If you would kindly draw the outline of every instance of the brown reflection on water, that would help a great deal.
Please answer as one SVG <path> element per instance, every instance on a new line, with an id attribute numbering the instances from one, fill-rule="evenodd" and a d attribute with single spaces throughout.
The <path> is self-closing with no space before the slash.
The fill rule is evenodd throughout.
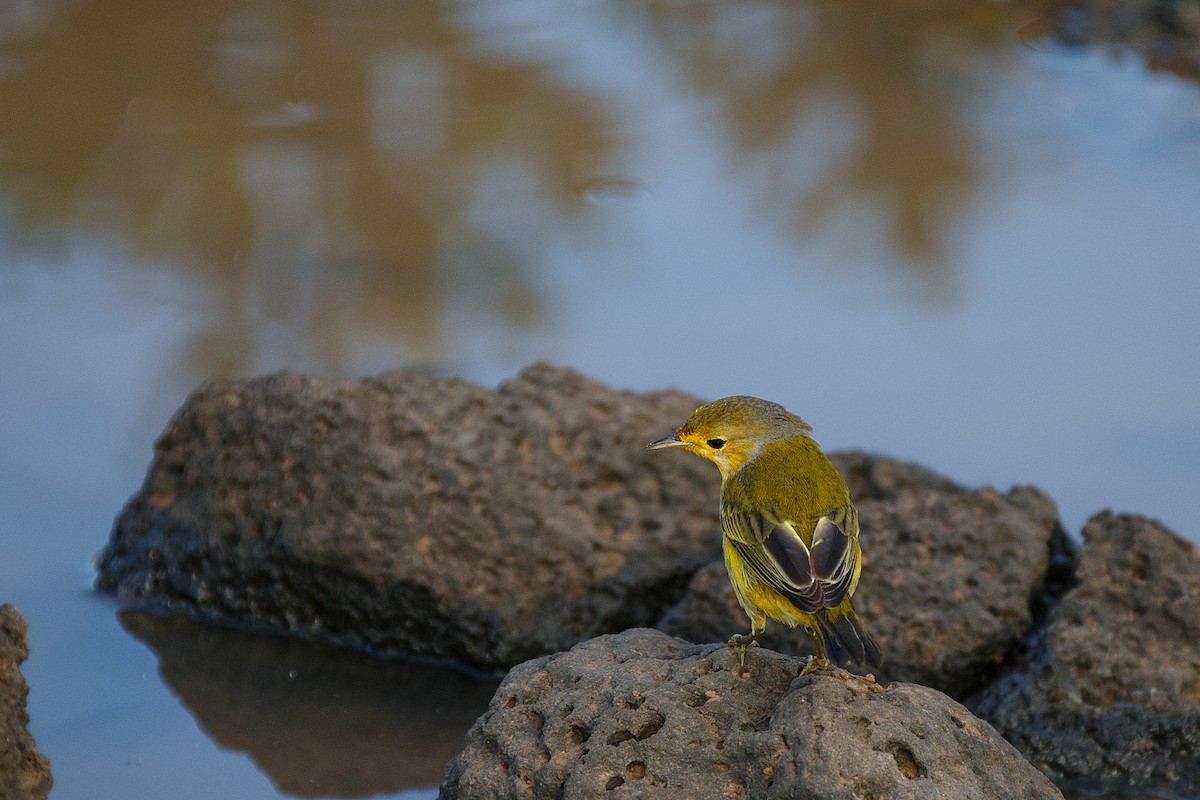
<path id="1" fill-rule="evenodd" d="M 64 3 L 30 1 L 27 15 L 13 15 L 0 37 L 0 193 L 15 196 L 16 225 L 30 247 L 51 233 L 80 228 L 120 242 L 133 260 L 158 262 L 210 283 L 218 315 L 194 341 L 191 356 L 205 376 L 241 374 L 254 365 L 257 331 L 282 319 L 316 340 L 322 359 L 338 373 L 348 331 L 371 331 L 412 345 L 412 360 L 438 360 L 443 355 L 440 313 L 460 276 L 446 271 L 448 252 L 483 296 L 484 312 L 517 326 L 536 318 L 538 289 L 524 270 L 529 247 L 465 219 L 480 177 L 495 165 L 519 164 L 543 216 L 567 216 L 575 211 L 581 169 L 597 162 L 613 147 L 613 137 L 593 98 L 556 83 L 534 53 L 523 59 L 490 54 L 440 3 L 153 2 L 149 0 L 100 0 Z"/>
<path id="2" fill-rule="evenodd" d="M 410 347 L 398 361 L 443 363 L 454 354 L 451 306 L 466 299 L 471 311 L 512 327 L 538 323 L 544 302 L 532 266 L 585 207 L 579 191 L 620 165 L 630 121 L 615 118 L 617 105 L 585 88 L 569 58 L 497 33 L 470 16 L 472 4 L 254 1 L 163 4 L 149 0 L 27 0 L 24 13 L 0 16 L 0 203 L 12 204 L 24 247 L 44 246 L 62 232 L 86 232 L 135 264 L 171 269 L 205 286 L 212 306 L 180 361 L 195 378 L 255 372 L 265 333 L 282 326 L 284 340 L 306 339 L 327 373 L 345 374 L 348 348 L 363 332 Z M 761 176 L 765 210 L 787 218 L 801 237 L 866 204 L 883 213 L 896 263 L 925 267 L 927 286 L 949 286 L 945 237 L 981 180 L 981 154 L 964 119 L 966 72 L 1000 68 L 1017 29 L 1040 16 L 1050 0 L 995 3 L 984 0 L 820 0 L 811 4 L 626 3 L 614 11 L 617 29 L 645 29 L 664 64 L 679 63 L 687 88 L 711 98 L 731 136 L 730 172 Z M 518 231 L 480 220 L 478 205 L 512 206 L 523 221 Z M 763 157 L 773 168 L 756 171 L 747 164 Z"/>
<path id="3" fill-rule="evenodd" d="M 654 3 L 655 31 L 681 55 L 694 86 L 713 97 L 736 141 L 735 172 L 765 154 L 771 163 L 770 175 L 789 175 L 789 163 L 805 162 L 800 180 L 765 182 L 764 205 L 794 209 L 792 220 L 802 236 L 829 224 L 834 216 L 866 202 L 883 216 L 897 266 L 919 269 L 921 286 L 935 299 L 954 284 L 945 241 L 990 167 L 982 143 L 967 123 L 973 93 L 989 72 L 1009 69 L 1018 32 L 1043 19 L 1062 4 L 1056 0 L 1018 0 L 1009 4 L 968 0 L 817 0 L 806 4 L 759 4 L 755 16 L 722 3 L 694 4 Z M 834 126 L 805 126 L 805 118 L 823 113 L 842 121 Z"/>
<path id="4" fill-rule="evenodd" d="M 121 625 L 157 653 L 160 676 L 206 732 L 220 747 L 247 753 L 282 793 L 299 796 L 359 797 L 438 785 L 446 763 L 462 749 L 466 730 L 485 709 L 498 683 L 475 680 L 450 669 L 386 661 L 274 637 L 258 636 L 197 624 L 181 617 L 168 618 L 127 611 L 120 614 Z"/>

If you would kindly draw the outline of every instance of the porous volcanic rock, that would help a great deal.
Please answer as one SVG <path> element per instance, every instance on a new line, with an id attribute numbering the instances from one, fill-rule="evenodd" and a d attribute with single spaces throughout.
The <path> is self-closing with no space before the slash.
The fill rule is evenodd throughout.
<path id="1" fill-rule="evenodd" d="M 339 386 L 286 372 L 254 380 L 210 383 L 194 393 L 161 435 L 144 485 L 120 515 L 99 561 L 98 586 L 136 607 L 187 612 L 203 620 L 288 632 L 387 653 L 402 652 L 457 660 L 486 670 L 505 667 L 603 633 L 651 623 L 677 598 L 694 571 L 720 553 L 713 505 L 719 478 L 709 465 L 652 458 L 641 447 L 685 419 L 699 402 L 678 392 L 638 393 L 613 390 L 570 370 L 537 363 L 495 390 L 460 381 L 401 371 Z"/>
<path id="2" fill-rule="evenodd" d="M 1178 798 L 1200 798 L 1200 550 L 1157 522 L 1143 517 L 1103 512 L 1086 523 L 1076 585 L 1049 614 L 1047 627 L 1022 668 L 998 681 L 974 705 L 976 712 L 987 718 L 1039 768 L 1062 786 L 1092 793 L 1115 792 Z"/>
<path id="3" fill-rule="evenodd" d="M 17 608 L 10 604 L 0 605 L 0 798 L 7 800 L 45 800 L 53 783 L 48 760 L 36 749 L 36 744 L 26 728 L 29 722 L 26 704 L 29 689 L 20 671 L 20 665 L 29 655 L 27 622 Z"/>
<path id="4" fill-rule="evenodd" d="M 1003 494 L 990 488 L 967 490 L 921 467 L 877 456 L 851 452 L 830 454 L 850 486 L 859 511 L 864 567 L 854 603 L 866 626 L 882 645 L 886 658 L 880 677 L 924 684 L 961 698 L 985 683 L 1029 631 L 1036 610 L 1059 573 L 1070 570 L 1071 546 L 1060 528 L 1054 503 L 1038 490 L 1022 486 Z M 748 620 L 735 601 L 723 564 L 718 561 L 697 572 L 684 598 L 659 621 L 656 627 L 695 642 L 723 642 L 733 633 L 748 631 Z M 790 654 L 811 654 L 806 635 L 770 621 L 760 644 Z"/>
<path id="5" fill-rule="evenodd" d="M 909 684 L 881 685 L 840 670 L 798 677 L 805 661 L 766 650 L 750 650 L 742 672 L 732 651 L 723 645 L 694 645 L 653 630 L 642 629 L 597 638 L 566 651 L 514 667 L 498 689 L 489 708 L 467 735 L 466 747 L 447 767 L 441 788 L 441 800 L 513 798 L 686 797 L 695 800 L 741 798 L 940 800 L 959 798 L 1031 800 L 1062 797 L 1056 788 L 986 723 L 937 690 Z"/>

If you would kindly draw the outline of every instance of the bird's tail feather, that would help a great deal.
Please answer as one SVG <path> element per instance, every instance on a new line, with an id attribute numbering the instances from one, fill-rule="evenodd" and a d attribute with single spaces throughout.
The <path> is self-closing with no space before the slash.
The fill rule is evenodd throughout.
<path id="1" fill-rule="evenodd" d="M 870 668 L 877 668 L 882 665 L 884 658 L 882 651 L 872 636 L 866 631 L 854 610 L 847 603 L 840 607 L 820 612 L 816 615 L 817 621 L 816 628 L 828 657 L 839 664 L 851 660 Z"/>

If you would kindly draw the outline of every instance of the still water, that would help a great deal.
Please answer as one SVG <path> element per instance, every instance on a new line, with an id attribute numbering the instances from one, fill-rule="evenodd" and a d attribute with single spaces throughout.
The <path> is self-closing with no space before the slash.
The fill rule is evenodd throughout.
<path id="1" fill-rule="evenodd" d="M 55 770 L 54 798 L 219 798 L 427 796 L 493 688 L 436 668 L 401 665 L 125 613 L 91 592 L 92 559 L 146 468 L 155 436 L 198 382 L 287 368 L 342 379 L 413 365 L 494 385 L 537 358 L 567 364 L 622 388 L 678 387 L 704 397 L 746 392 L 781 401 L 808 419 L 827 448 L 859 447 L 921 462 L 967 484 L 1033 483 L 1053 495 L 1071 532 L 1103 507 L 1154 515 L 1193 540 L 1200 538 L 1200 87 L 1128 54 L 1063 48 L 1038 35 L 1053 7 L 1033 2 L 589 3 L 570 10 L 540 2 L 318 3 L 253 0 L 166 4 L 135 0 L 19 0 L 0 7 L 0 602 L 14 602 L 31 620 L 31 729 Z"/>

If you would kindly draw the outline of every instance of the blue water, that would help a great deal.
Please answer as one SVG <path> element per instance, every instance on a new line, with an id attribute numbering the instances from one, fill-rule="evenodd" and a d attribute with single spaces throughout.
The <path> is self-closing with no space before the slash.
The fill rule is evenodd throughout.
<path id="1" fill-rule="evenodd" d="M 985 32 L 956 19 L 920 19 L 886 8 L 865 21 L 837 5 L 758 4 L 705 12 L 684 3 L 667 12 L 594 6 L 569 13 L 542 3 L 429 4 L 414 8 L 299 9 L 271 1 L 165 14 L 26 2 L 26 13 L 0 17 L 0 102 L 9 110 L 0 126 L 0 602 L 14 602 L 30 620 L 30 728 L 55 769 L 55 798 L 158 798 L 167 784 L 179 798 L 296 796 L 277 750 L 361 751 L 363 742 L 319 724 L 348 706 L 297 695 L 310 727 L 259 752 L 215 733 L 212 698 L 160 675 L 162 654 L 123 628 L 111 601 L 91 593 L 92 559 L 150 460 L 153 440 L 192 388 L 205 379 L 290 368 L 340 380 L 416 364 L 493 385 L 540 358 L 571 366 L 618 387 L 683 389 L 705 398 L 745 392 L 780 401 L 809 420 L 827 449 L 862 448 L 921 462 L 967 485 L 1033 483 L 1053 496 L 1071 533 L 1102 508 L 1147 514 L 1200 541 L 1200 316 L 1200 88 L 1131 58 L 1020 41 L 1003 7 Z M 396 760 L 377 767 L 386 797 L 430 796 L 443 764 Z M 212 646 L 221 665 L 253 647 L 234 638 Z M 326 664 L 329 655 L 282 649 L 279 663 Z M 429 679 L 382 669 L 366 684 Z M 471 714 L 457 708 L 447 736 L 462 736 Z M 332 779 L 316 796 L 359 792 Z M 379 730 L 412 724 L 401 710 Z"/>

